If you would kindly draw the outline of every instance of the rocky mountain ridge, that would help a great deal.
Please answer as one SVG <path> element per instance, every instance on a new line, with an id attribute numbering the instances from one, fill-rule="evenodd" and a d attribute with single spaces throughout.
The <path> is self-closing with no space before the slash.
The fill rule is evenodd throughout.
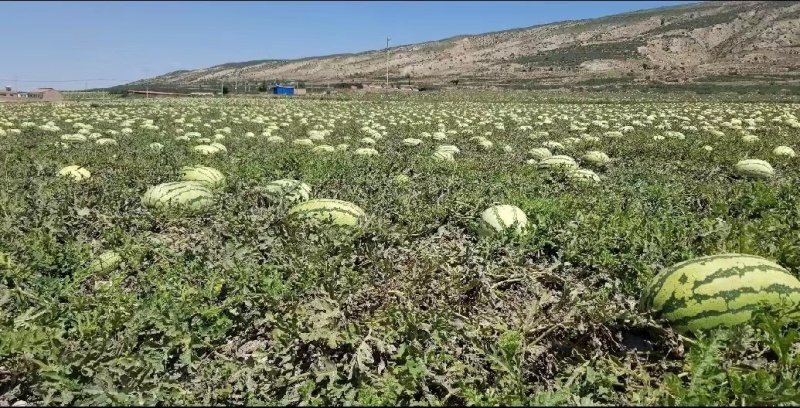
<path id="1" fill-rule="evenodd" d="M 646 10 L 588 20 L 561 22 L 520 29 L 475 35 L 464 35 L 438 41 L 390 48 L 390 78 L 393 83 L 444 83 L 456 81 L 481 84 L 536 80 L 553 83 L 568 83 L 593 78 L 616 78 L 629 81 L 646 80 L 680 81 L 712 75 L 743 75 L 800 71 L 800 2 L 765 1 L 729 1 L 725 2 L 708 2 Z M 385 79 L 386 60 L 385 49 L 359 53 L 305 58 L 297 60 L 264 60 L 225 64 L 201 69 L 178 71 L 129 84 L 193 85 L 213 82 L 291 80 L 313 83 L 382 83 Z"/>

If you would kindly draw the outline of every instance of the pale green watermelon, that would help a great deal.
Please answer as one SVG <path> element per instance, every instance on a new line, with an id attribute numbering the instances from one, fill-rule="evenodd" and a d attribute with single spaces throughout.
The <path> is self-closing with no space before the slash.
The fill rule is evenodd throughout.
<path id="1" fill-rule="evenodd" d="M 61 169 L 58 174 L 60 176 L 65 176 L 70 177 L 73 181 L 77 182 L 85 180 L 91 178 L 91 173 L 85 168 L 81 166 L 75 165 L 70 165 L 72 166 L 67 166 Z"/>
<path id="2" fill-rule="evenodd" d="M 577 169 L 578 165 L 576 161 L 572 158 L 568 156 L 564 155 L 553 155 L 555 156 L 548 157 L 540 161 L 538 164 L 539 167 L 545 169 L 561 169 L 566 170 Z"/>
<path id="3" fill-rule="evenodd" d="M 506 230 L 513 230 L 516 234 L 523 235 L 527 233 L 528 220 L 526 214 L 518 207 L 511 205 L 496 205 L 487 209 L 482 213 L 478 231 L 480 236 L 487 236 L 502 232 Z"/>
<path id="4" fill-rule="evenodd" d="M 354 204 L 346 201 L 333 199 L 314 199 L 296 205 L 289 210 L 288 215 L 291 219 L 296 219 L 300 220 L 312 218 L 314 219 L 331 222 L 335 225 L 344 226 L 356 226 L 362 222 L 366 214 L 361 208 Z"/>
<path id="5" fill-rule="evenodd" d="M 774 149 L 772 153 L 777 156 L 794 157 L 796 156 L 795 152 L 791 147 L 785 146 L 779 146 Z"/>
<path id="6" fill-rule="evenodd" d="M 117 253 L 113 251 L 107 251 L 93 259 L 87 269 L 87 274 L 99 274 L 111 272 L 121 264 L 122 260 L 121 256 Z"/>
<path id="7" fill-rule="evenodd" d="M 180 181 L 164 183 L 155 186 L 146 191 L 142 198 L 142 202 L 144 206 L 154 208 L 169 208 L 196 211 L 202 210 L 210 206 L 214 203 L 214 197 L 213 192 L 204 185 L 194 181 Z"/>
<path id="8" fill-rule="evenodd" d="M 588 151 L 582 158 L 584 161 L 596 166 L 603 166 L 610 162 L 610 159 L 608 155 L 602 152 L 598 151 Z"/>
<path id="9" fill-rule="evenodd" d="M 206 185 L 211 188 L 223 186 L 225 183 L 226 178 L 220 171 L 214 168 L 210 167 L 196 165 L 194 166 L 186 166 L 181 169 L 181 181 L 195 181 Z"/>
<path id="10" fill-rule="evenodd" d="M 756 179 L 768 179 L 774 177 L 774 170 L 770 164 L 764 160 L 754 159 L 746 159 L 738 162 L 735 166 L 736 172 L 746 177 Z"/>
<path id="11" fill-rule="evenodd" d="M 309 199 L 311 192 L 311 187 L 307 184 L 297 180 L 291 179 L 283 179 L 273 181 L 257 190 L 261 192 L 272 200 L 283 200 L 292 203 L 306 201 Z"/>

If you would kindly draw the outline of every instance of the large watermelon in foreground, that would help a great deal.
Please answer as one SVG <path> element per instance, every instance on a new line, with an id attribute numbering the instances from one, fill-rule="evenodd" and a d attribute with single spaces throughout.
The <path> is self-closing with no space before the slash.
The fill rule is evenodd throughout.
<path id="1" fill-rule="evenodd" d="M 763 301 L 768 305 L 777 305 L 784 301 L 800 304 L 800 281 L 779 265 L 762 257 L 751 255 L 729 253 L 702 257 L 679 263 L 665 270 L 656 276 L 646 290 L 639 306 L 647 312 L 654 312 L 657 318 L 662 318 L 670 322 L 676 330 L 685 332 L 709 329 L 719 326 L 734 326 L 749 321 L 752 313 Z"/>
<path id="2" fill-rule="evenodd" d="M 289 210 L 288 214 L 290 218 L 301 219 L 313 218 L 318 220 L 329 221 L 336 225 L 351 226 L 355 226 L 359 224 L 365 216 L 364 212 L 361 208 L 354 204 L 346 201 L 333 199 L 313 199 L 294 206 Z"/>
<path id="3" fill-rule="evenodd" d="M 190 210 L 196 211 L 201 210 L 213 204 L 214 198 L 212 191 L 202 184 L 194 181 L 180 181 L 163 183 L 153 187 L 146 191 L 142 198 L 142 202 L 146 207 L 159 208 L 170 208 Z"/>
<path id="4" fill-rule="evenodd" d="M 519 235 L 525 235 L 527 231 L 528 221 L 526 214 L 518 207 L 511 205 L 496 205 L 487 209 L 482 213 L 478 231 L 480 236 L 488 236 L 508 230 L 512 230 Z"/>
<path id="5" fill-rule="evenodd" d="M 754 159 L 746 159 L 738 162 L 734 167 L 736 172 L 746 177 L 754 179 L 768 179 L 774 177 L 774 170 L 770 164 L 764 160 Z"/>

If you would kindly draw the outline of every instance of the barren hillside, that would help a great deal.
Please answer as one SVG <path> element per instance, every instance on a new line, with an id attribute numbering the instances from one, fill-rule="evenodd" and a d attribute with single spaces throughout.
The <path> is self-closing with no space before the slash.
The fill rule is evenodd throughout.
<path id="1" fill-rule="evenodd" d="M 683 80 L 708 75 L 737 73 L 744 74 L 784 72 L 800 69 L 800 2 L 731 1 L 727 2 L 708 2 L 646 10 L 589 20 L 562 22 L 501 32 L 462 36 L 420 44 L 391 48 L 390 75 L 394 81 L 444 82 L 458 79 L 464 83 L 539 79 L 554 82 L 569 82 L 594 77 L 622 77 L 632 80 L 640 79 Z M 170 84 L 194 84 L 224 81 L 299 80 L 313 83 L 334 82 L 378 82 L 385 78 L 386 61 L 384 49 L 360 53 L 307 58 L 296 60 L 262 60 L 228 64 L 187 71 L 178 71 L 133 83 Z"/>

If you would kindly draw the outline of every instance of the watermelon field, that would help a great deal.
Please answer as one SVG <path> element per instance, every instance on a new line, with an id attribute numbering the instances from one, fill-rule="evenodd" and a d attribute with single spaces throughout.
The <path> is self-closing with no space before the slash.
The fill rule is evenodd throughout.
<path id="1" fill-rule="evenodd" d="M 385 97 L 163 99 L 0 104 L 0 405 L 599 405 L 800 405 L 800 157 L 800 104 L 793 101 L 670 97 L 559 98 L 523 93 L 474 94 L 469 92 Z"/>

